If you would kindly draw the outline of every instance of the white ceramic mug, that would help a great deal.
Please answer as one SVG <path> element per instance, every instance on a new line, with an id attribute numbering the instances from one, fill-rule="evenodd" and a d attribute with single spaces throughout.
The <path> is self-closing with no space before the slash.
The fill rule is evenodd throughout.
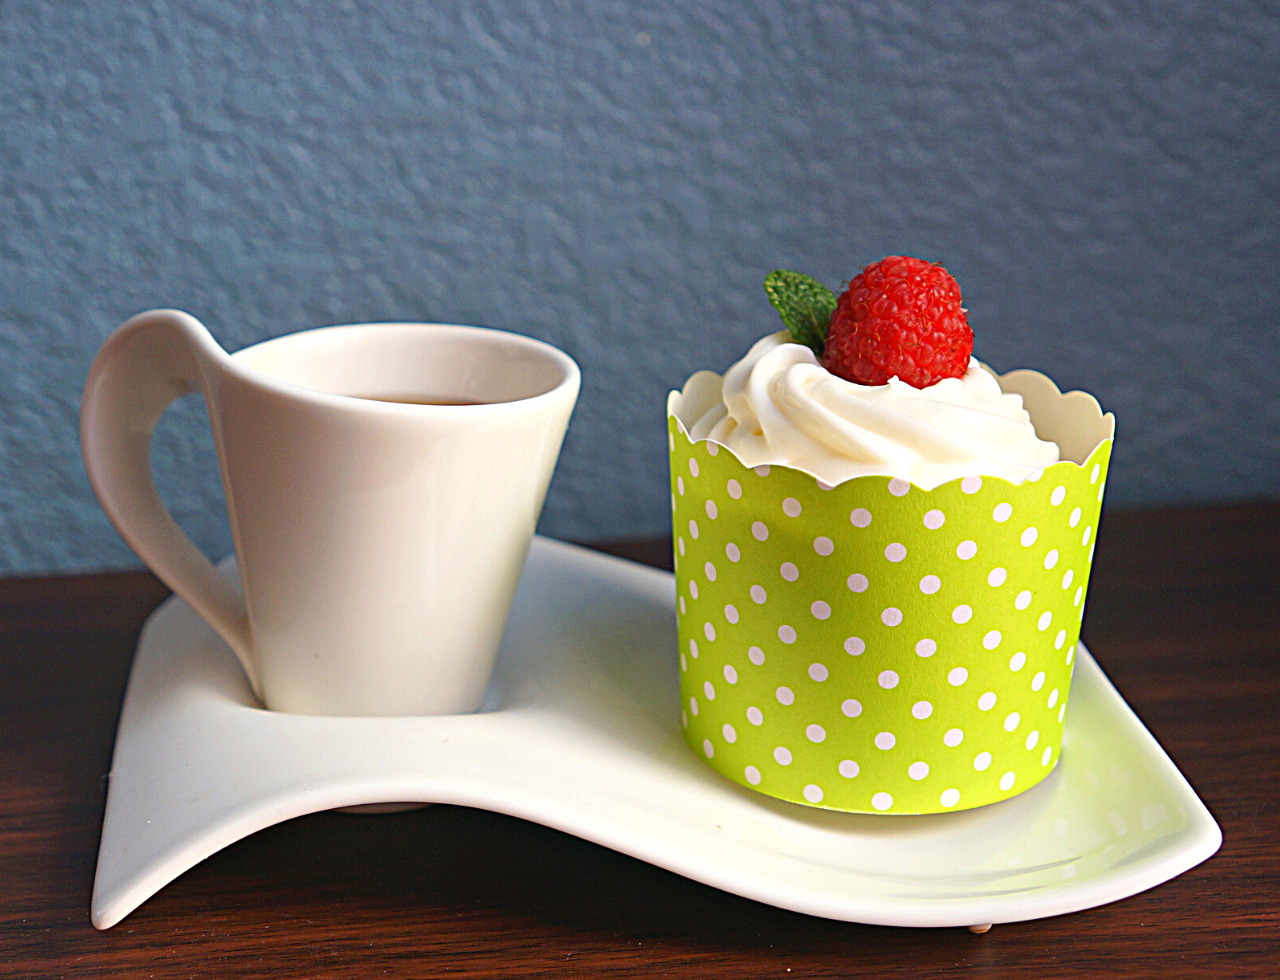
<path id="1" fill-rule="evenodd" d="M 275 338 L 228 356 L 196 319 L 178 310 L 156 310 L 134 316 L 109 338 L 91 368 L 82 405 L 82 448 L 91 481 L 105 510 L 125 539 L 157 575 L 212 625 L 236 653 L 258 698 L 271 710 L 330 715 L 412 715 L 465 713 L 480 706 L 525 558 L 580 385 L 580 373 L 572 358 L 548 344 L 514 334 L 469 326 L 392 324 L 328 327 Z M 242 589 L 229 586 L 166 512 L 153 481 L 148 454 L 154 426 L 173 399 L 198 389 L 205 397 L 217 447 Z M 407 404 L 385 398 L 462 402 L 466 404 Z"/>

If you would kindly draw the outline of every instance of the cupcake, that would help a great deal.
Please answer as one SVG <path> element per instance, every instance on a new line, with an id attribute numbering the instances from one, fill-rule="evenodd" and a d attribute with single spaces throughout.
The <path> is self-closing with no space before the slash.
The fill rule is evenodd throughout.
<path id="1" fill-rule="evenodd" d="M 693 750 L 724 777 L 774 798 L 847 812 L 914 814 L 973 808 L 1018 794 L 1044 779 L 1057 764 L 1114 424 L 1089 394 L 1060 392 L 1050 379 L 1032 370 L 997 376 L 972 357 L 972 336 L 954 279 L 940 266 L 901 256 L 868 265 L 839 297 L 804 275 L 776 271 L 765 284 L 787 330 L 761 338 L 724 376 L 700 370 L 668 401 L 683 733 Z"/>

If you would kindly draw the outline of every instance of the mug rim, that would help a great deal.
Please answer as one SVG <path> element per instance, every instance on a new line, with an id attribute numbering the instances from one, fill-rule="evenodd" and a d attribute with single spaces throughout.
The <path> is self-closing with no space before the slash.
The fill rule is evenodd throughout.
<path id="1" fill-rule="evenodd" d="M 581 371 L 575 360 L 567 353 L 550 343 L 510 331 L 473 325 L 414 321 L 383 321 L 377 322 L 340 324 L 310 328 L 264 339 L 229 353 L 214 344 L 214 354 L 221 367 L 243 380 L 283 396 L 327 406 L 354 410 L 358 408 L 375 413 L 409 414 L 445 417 L 455 417 L 459 414 L 489 415 L 530 411 L 577 393 L 581 383 Z M 244 363 L 241 356 L 271 345 L 286 345 L 301 338 L 330 333 L 385 328 L 418 330 L 427 329 L 464 336 L 493 338 L 542 357 L 560 371 L 560 378 L 552 387 L 535 395 L 507 400 L 460 405 L 445 405 L 381 401 L 365 397 L 328 392 L 282 380 L 267 372 Z"/>

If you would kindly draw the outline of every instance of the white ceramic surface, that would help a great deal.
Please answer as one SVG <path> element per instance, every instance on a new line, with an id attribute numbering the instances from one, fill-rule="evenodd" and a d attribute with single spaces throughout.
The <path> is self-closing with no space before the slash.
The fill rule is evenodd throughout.
<path id="1" fill-rule="evenodd" d="M 374 324 L 325 328 L 279 337 L 227 356 L 198 321 L 181 311 L 156 310 L 133 317 L 106 342 L 89 375 L 82 408 L 82 440 L 87 470 L 104 508 L 127 541 L 158 575 L 212 624 L 239 657 L 255 692 L 274 710 L 327 715 L 445 714 L 473 710 L 480 702 L 580 383 L 578 368 L 566 354 L 531 338 L 483 328 L 433 324 Z M 242 588 L 231 589 L 171 519 L 155 490 L 148 458 L 152 428 L 172 399 L 197 389 L 204 393 L 217 445 Z M 376 396 L 461 399 L 483 404 L 419 405 L 373 400 Z"/>
<path id="2" fill-rule="evenodd" d="M 107 929 L 192 865 L 240 838 L 286 819 L 329 808 L 392 801 L 429 801 L 485 808 L 545 824 L 736 894 L 781 907 L 833 919 L 906 926 L 960 926 L 1023 920 L 1080 910 L 1129 896 L 1176 876 L 1216 852 L 1221 834 L 1202 802 L 1082 648 L 1077 663 L 1062 762 L 1045 782 L 1012 800 L 960 813 L 919 816 L 853 816 L 776 801 L 724 780 L 690 753 L 679 732 L 672 578 L 669 574 L 550 540 L 534 539 L 483 711 L 470 715 L 406 718 L 332 718 L 260 710 L 226 645 L 179 599 L 160 607 L 143 631 L 120 722 L 92 904 L 93 923 Z"/>

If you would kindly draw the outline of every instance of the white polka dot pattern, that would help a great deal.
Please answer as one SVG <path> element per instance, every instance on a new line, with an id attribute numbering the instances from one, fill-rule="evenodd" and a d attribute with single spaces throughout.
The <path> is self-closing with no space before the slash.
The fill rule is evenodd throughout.
<path id="1" fill-rule="evenodd" d="M 669 419 L 680 647 L 681 721 L 687 741 L 704 762 L 738 783 L 790 802 L 863 813 L 926 813 L 975 807 L 1025 791 L 1047 775 L 1057 757 L 1091 554 L 1111 443 L 1099 445 L 1084 467 L 1062 462 L 1046 468 L 1040 480 L 1015 486 L 996 478 L 967 477 L 926 492 L 902 480 L 868 476 L 831 488 L 785 466 L 746 468 L 729 451 L 692 443 L 675 421 Z"/>

